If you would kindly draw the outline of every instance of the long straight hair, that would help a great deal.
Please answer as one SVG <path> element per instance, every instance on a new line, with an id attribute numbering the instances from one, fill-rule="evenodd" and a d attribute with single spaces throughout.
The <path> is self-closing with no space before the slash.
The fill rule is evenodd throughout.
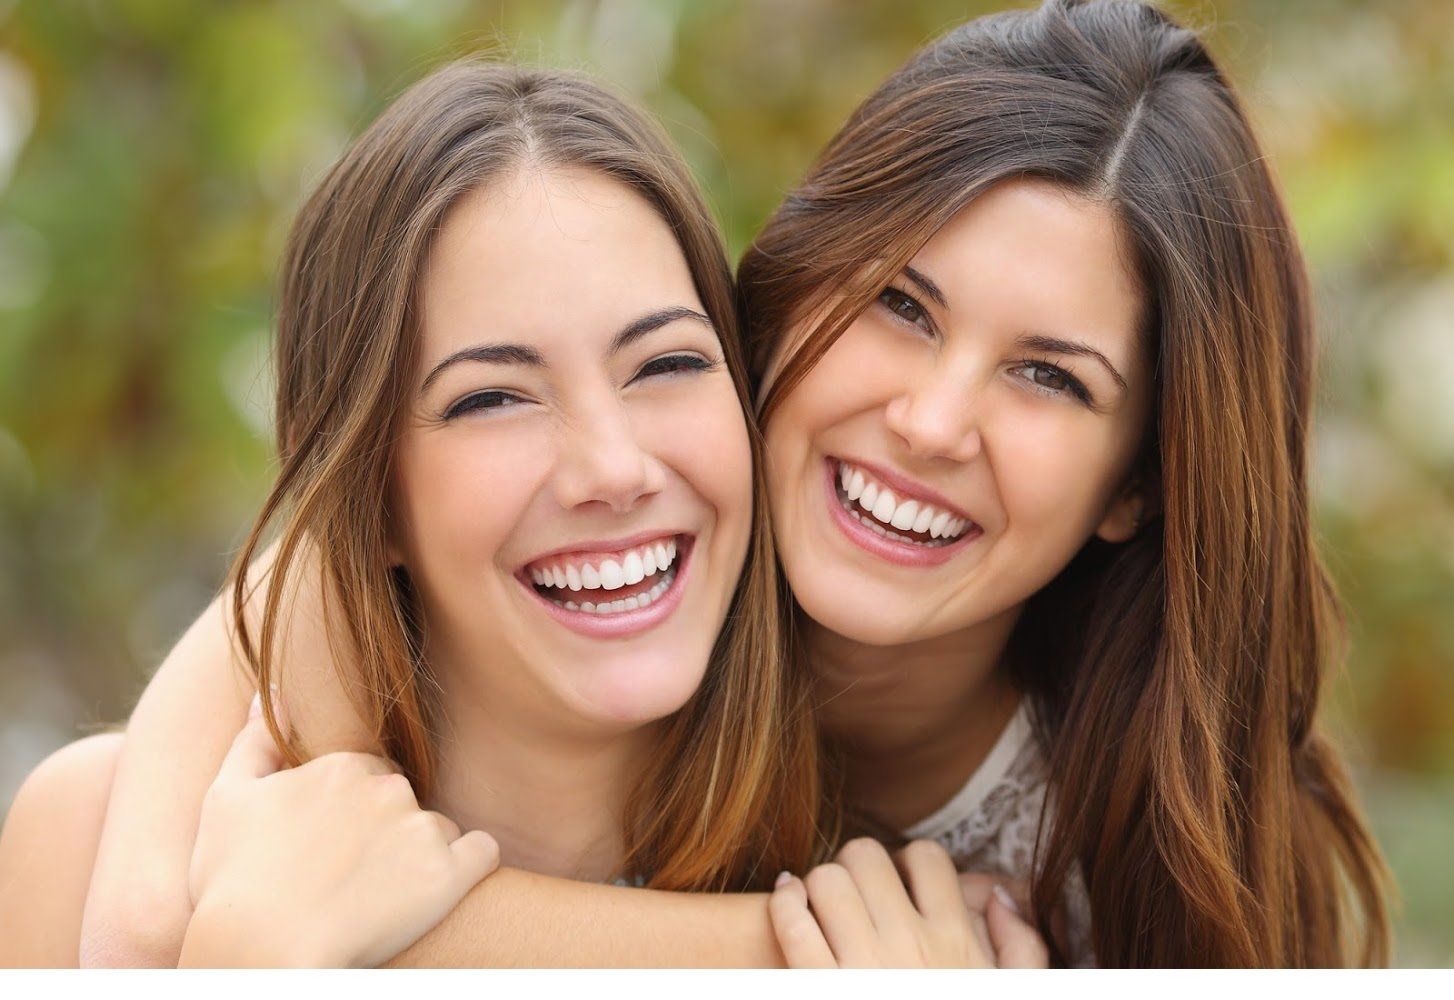
<path id="1" fill-rule="evenodd" d="M 760 380 L 792 324 L 807 315 L 824 317 L 779 368 L 761 404 L 764 421 L 845 329 L 939 228 L 989 186 L 1017 177 L 1043 178 L 1112 207 L 1146 294 L 1145 345 L 1156 375 L 1154 411 L 1137 472 L 1162 511 L 1127 544 L 1090 541 L 1056 579 L 1028 602 L 1007 651 L 1007 667 L 1035 705 L 1048 751 L 1053 808 L 1041 821 L 1033 893 L 1044 927 L 1077 864 L 1089 889 L 1096 960 L 1109 965 L 1328 965 L 1387 962 L 1386 873 L 1337 755 L 1315 725 L 1323 676 L 1342 654 L 1340 611 L 1313 542 L 1306 471 L 1315 357 L 1305 266 L 1275 182 L 1237 96 L 1199 39 L 1151 5 L 1123 0 L 1052 0 L 1036 10 L 1008 12 L 971 21 L 925 47 L 861 105 L 760 234 L 738 269 L 752 371 Z"/>
<path id="2" fill-rule="evenodd" d="M 653 206 L 677 238 L 741 398 L 754 458 L 754 508 L 750 549 L 700 690 L 666 724 L 659 749 L 628 802 L 625 836 L 628 870 L 665 889 L 761 888 L 778 871 L 812 864 L 832 829 L 825 816 L 805 676 L 785 654 L 783 595 L 768 527 L 760 452 L 739 338 L 730 272 L 718 232 L 683 162 L 654 123 L 603 88 L 575 74 L 466 61 L 445 67 L 409 89 L 350 147 L 300 209 L 283 258 L 276 350 L 279 475 L 233 568 L 232 605 L 239 646 L 261 689 L 278 677 L 283 598 L 316 549 L 331 641 L 344 644 L 353 674 L 342 679 L 384 752 L 398 762 L 423 797 L 436 772 L 431 720 L 439 718 L 420 639 L 419 613 L 405 572 L 389 568 L 389 483 L 397 437 L 418 362 L 418 282 L 445 216 L 466 194 L 518 170 L 576 167 L 595 171 L 631 189 Z M 266 532 L 276 521 L 282 530 L 258 625 L 250 625 L 248 605 L 255 585 L 246 572 Z M 268 724 L 284 740 L 268 704 Z M 288 744 L 296 763 L 302 748 Z"/>

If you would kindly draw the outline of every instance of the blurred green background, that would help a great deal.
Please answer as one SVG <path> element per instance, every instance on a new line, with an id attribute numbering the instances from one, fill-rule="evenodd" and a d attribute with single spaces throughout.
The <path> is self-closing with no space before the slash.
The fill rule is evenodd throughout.
<path id="1" fill-rule="evenodd" d="M 920 44 L 961 20 L 1004 3 L 793 0 L 618 0 L 611 2 L 60 0 L 0 0 L 0 808 L 39 759 L 93 725 L 123 718 L 152 669 L 217 587 L 271 476 L 266 358 L 275 265 L 289 218 L 310 184 L 394 94 L 446 58 L 482 50 L 595 71 L 636 96 L 664 120 L 707 188 L 736 255 L 850 109 Z M 1454 965 L 1454 717 L 1454 59 L 1454 5 L 1447 0 L 1228 0 L 1167 6 L 1203 29 L 1243 87 L 1287 192 L 1315 274 L 1325 349 L 1315 465 L 1320 530 L 1353 619 L 1353 656 L 1331 695 L 1334 726 L 1356 767 L 1376 829 L 1401 883 L 1398 963 Z"/>

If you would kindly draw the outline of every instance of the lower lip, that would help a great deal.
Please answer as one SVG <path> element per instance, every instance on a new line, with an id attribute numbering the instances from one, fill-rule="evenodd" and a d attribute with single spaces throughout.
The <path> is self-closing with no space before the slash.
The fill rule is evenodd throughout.
<path id="1" fill-rule="evenodd" d="M 912 567 L 928 567 L 941 565 L 947 562 L 983 533 L 982 528 L 976 525 L 949 544 L 931 547 L 893 540 L 877 534 L 854 519 L 844 508 L 837 494 L 837 475 L 833 459 L 824 459 L 826 496 L 830 517 L 848 539 L 865 551 L 897 565 Z"/>
<path id="2" fill-rule="evenodd" d="M 540 595 L 528 581 L 517 577 L 533 598 L 554 618 L 566 627 L 577 633 L 591 638 L 606 639 L 629 637 L 646 631 L 660 624 L 673 614 L 682 601 L 696 540 L 694 536 L 690 540 L 678 539 L 677 572 L 670 587 L 658 598 L 645 608 L 602 615 L 591 612 L 571 611 Z M 610 591 L 597 591 L 605 595 Z"/>

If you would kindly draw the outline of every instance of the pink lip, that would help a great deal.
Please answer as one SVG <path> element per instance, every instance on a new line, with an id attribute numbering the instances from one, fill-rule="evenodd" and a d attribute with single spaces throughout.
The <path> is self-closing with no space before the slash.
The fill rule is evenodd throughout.
<path id="1" fill-rule="evenodd" d="M 897 541 L 877 534 L 853 519 L 839 501 L 836 490 L 837 473 L 833 459 L 824 459 L 825 497 L 831 517 L 848 539 L 869 553 L 894 564 L 910 567 L 929 567 L 941 565 L 947 562 L 966 546 L 983 534 L 983 530 L 977 523 L 963 535 L 948 545 L 932 547 Z M 882 481 L 891 487 L 897 485 L 886 476 Z M 939 501 L 931 493 L 925 496 L 937 505 Z M 877 476 L 880 470 L 862 465 Z M 860 464 L 853 460 L 848 460 L 850 464 Z M 946 504 L 946 509 L 958 510 Z"/>
<path id="2" fill-rule="evenodd" d="M 630 637 L 657 626 L 670 617 L 682 601 L 696 538 L 684 535 L 679 542 L 675 577 L 669 589 L 647 608 L 604 615 L 566 609 L 540 595 L 529 581 L 517 575 L 517 579 L 546 612 L 566 627 L 589 638 L 606 639 Z M 621 546 L 627 548 L 663 536 L 657 533 L 644 535 Z M 596 551 L 576 548 L 560 552 Z"/>
<path id="3" fill-rule="evenodd" d="M 531 566 L 567 556 L 614 555 L 622 554 L 645 543 L 687 534 L 687 532 L 678 530 L 658 530 L 642 532 L 620 539 L 574 543 L 533 557 L 521 566 L 522 571 Z"/>

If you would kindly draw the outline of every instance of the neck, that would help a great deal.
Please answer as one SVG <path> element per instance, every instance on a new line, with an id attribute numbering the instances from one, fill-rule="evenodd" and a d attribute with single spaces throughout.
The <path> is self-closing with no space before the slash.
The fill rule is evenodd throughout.
<path id="1" fill-rule="evenodd" d="M 944 805 L 983 762 L 1019 705 L 1019 697 L 1003 668 L 1003 654 L 1020 609 L 1016 607 L 995 618 L 946 636 L 896 646 L 870 646 L 829 631 L 804 617 L 805 645 L 814 668 L 824 729 L 843 752 L 849 797 L 880 821 L 904 830 Z"/>
<path id="2" fill-rule="evenodd" d="M 623 827 L 626 800 L 656 738 L 654 725 L 627 732 L 592 736 L 557 732 L 544 735 L 517 713 L 491 708 L 498 702 L 473 689 L 444 682 L 442 696 L 447 718 L 438 742 L 438 778 L 430 806 L 455 820 L 462 830 L 484 829 L 499 842 L 502 865 L 575 880 L 604 882 L 622 874 L 624 854 Z"/>

